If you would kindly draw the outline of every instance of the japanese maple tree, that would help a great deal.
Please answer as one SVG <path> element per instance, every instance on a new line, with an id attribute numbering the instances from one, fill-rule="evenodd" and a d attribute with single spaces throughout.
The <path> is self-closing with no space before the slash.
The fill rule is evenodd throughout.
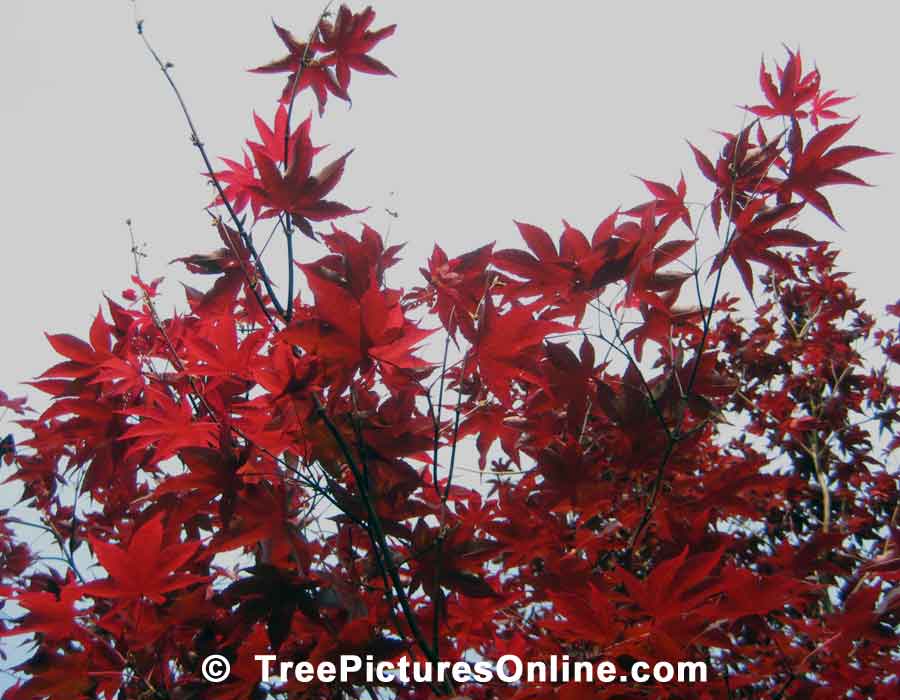
<path id="1" fill-rule="evenodd" d="M 835 247 L 818 238 L 838 223 L 826 188 L 866 184 L 854 170 L 881 152 L 846 142 L 856 122 L 837 113 L 848 103 L 792 50 L 781 66 L 759 68 L 760 97 L 715 154 L 691 145 L 684 165 L 695 165 L 710 187 L 689 197 L 684 177 L 671 184 L 643 178 L 649 200 L 598 215 L 596 229 L 584 232 L 564 221 L 558 236 L 531 222 L 516 222 L 523 246 L 462 252 L 436 244 L 415 289 L 390 288 L 385 276 L 402 252 L 372 227 L 344 231 L 340 219 L 364 210 L 341 201 L 341 181 L 350 153 L 326 157 L 315 141 L 317 119 L 293 114 L 312 105 L 326 117 L 330 97 L 349 102 L 353 74 L 394 75 L 374 54 L 395 27 L 377 25 L 374 11 L 342 8 L 322 16 L 307 36 L 274 26 L 288 53 L 252 70 L 287 77 L 272 115 L 253 115 L 257 132 L 239 157 L 213 161 L 185 110 L 216 199 L 208 204 L 217 240 L 174 261 L 197 278 L 179 312 L 167 315 L 158 303 L 161 281 L 134 276 L 120 299 L 107 298 L 85 335 L 47 335 L 60 360 L 29 385 L 49 398 L 45 411 L 0 391 L 0 406 L 27 435 L 0 443 L 7 488 L 21 488 L 20 505 L 0 514 L 0 591 L 9 601 L 0 636 L 24 635 L 30 650 L 4 700 L 107 698 L 236 700 L 261 697 L 700 698 L 895 698 L 900 696 L 900 508 L 897 463 L 900 388 L 891 376 L 900 357 L 900 302 L 873 316 L 845 279 Z M 611 659 L 625 672 L 637 662 L 695 660 L 710 665 L 706 683 L 382 683 L 261 682 L 255 654 L 318 662 L 347 654 L 426 660 L 496 659 L 509 652 L 536 661 L 557 653 L 584 660 Z M 205 681 L 199 665 L 212 652 L 230 659 L 232 676 L 220 685 Z M 252 233 L 262 219 L 274 224 L 286 254 L 281 263 Z M 26 545 L 28 527 L 50 534 L 55 552 Z M 180 99 L 169 65 L 160 59 L 138 23 L 138 32 Z M 312 264 L 294 258 L 299 244 L 321 252 Z M 272 282 L 272 266 L 283 265 L 287 285 Z"/>

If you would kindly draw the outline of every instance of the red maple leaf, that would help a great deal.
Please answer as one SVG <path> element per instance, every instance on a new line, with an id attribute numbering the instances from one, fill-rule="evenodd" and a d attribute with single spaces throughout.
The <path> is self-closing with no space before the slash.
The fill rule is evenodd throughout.
<path id="1" fill-rule="evenodd" d="M 769 118 L 781 116 L 804 118 L 808 113 L 800 108 L 812 100 L 818 93 L 820 81 L 820 73 L 816 68 L 804 75 L 802 71 L 802 60 L 800 55 L 787 49 L 788 59 L 783 69 L 777 66 L 779 86 L 775 86 L 772 76 L 765 68 L 765 61 L 761 62 L 759 74 L 760 86 L 769 104 L 745 108 L 758 116 Z"/>
<path id="2" fill-rule="evenodd" d="M 678 218 L 678 212 L 671 212 L 657 221 L 654 202 L 640 213 L 640 224 L 628 222 L 617 229 L 618 235 L 633 246 L 633 252 L 629 260 L 625 275 L 627 290 L 623 303 L 627 306 L 636 306 L 643 302 L 664 310 L 668 309 L 689 274 L 685 273 L 665 273 L 660 270 L 676 261 L 696 243 L 692 240 L 673 240 L 662 242 L 671 227 Z"/>
<path id="3" fill-rule="evenodd" d="M 757 194 L 767 193 L 777 189 L 778 182 L 769 175 L 770 169 L 780 162 L 782 134 L 773 139 L 768 138 L 761 125 L 757 124 L 755 144 L 751 136 L 753 123 L 737 134 L 718 132 L 727 140 L 714 166 L 708 157 L 692 144 L 687 142 L 693 152 L 696 164 L 704 176 L 716 185 L 716 191 L 711 203 L 711 215 L 715 227 L 719 230 L 723 208 L 727 217 L 731 218 Z"/>
<path id="4" fill-rule="evenodd" d="M 205 577 L 186 573 L 173 573 L 183 568 L 194 556 L 200 546 L 199 541 L 163 545 L 163 516 L 161 512 L 146 522 L 133 533 L 127 546 L 109 544 L 94 537 L 88 539 L 100 563 L 110 576 L 106 579 L 90 582 L 81 587 L 81 592 L 92 597 L 119 600 L 125 602 L 135 602 L 145 598 L 156 604 L 164 603 L 166 593 L 209 580 Z"/>
<path id="5" fill-rule="evenodd" d="M 357 300 L 350 291 L 329 278 L 328 270 L 320 265 L 302 265 L 316 300 L 315 309 L 304 309 L 297 321 L 282 332 L 281 339 L 299 345 L 325 362 L 346 372 L 375 360 L 402 369 L 425 368 L 429 363 L 414 355 L 418 344 L 434 331 L 421 329 L 404 315 L 399 291 L 368 287 Z"/>
<path id="6" fill-rule="evenodd" d="M 395 75 L 387 66 L 367 54 L 381 41 L 394 33 L 396 25 L 391 25 L 375 31 L 368 31 L 375 18 L 375 13 L 371 7 L 366 7 L 361 13 L 355 14 L 345 5 L 341 5 L 333 25 L 325 18 L 319 24 L 320 46 L 323 50 L 333 52 L 321 61 L 325 66 L 335 65 L 337 81 L 341 89 L 346 91 L 350 84 L 351 69 L 370 74 L 383 75 Z"/>
<path id="7" fill-rule="evenodd" d="M 266 152 L 273 161 L 283 163 L 294 151 L 297 141 L 302 138 L 308 138 L 309 132 L 309 121 L 305 120 L 295 129 L 288 139 L 287 137 L 288 121 L 288 108 L 283 104 L 279 104 L 276 113 L 273 126 L 271 129 L 266 122 L 254 112 L 254 122 L 261 141 L 259 144 Z M 314 153 L 321 149 L 313 149 Z M 248 144 L 255 143 L 248 140 Z"/>
<path id="8" fill-rule="evenodd" d="M 119 413 L 141 418 L 138 423 L 128 428 L 122 438 L 135 440 L 128 450 L 128 456 L 150 447 L 154 447 L 154 460 L 158 462 L 176 454 L 178 450 L 187 447 L 210 447 L 214 445 L 218 428 L 214 421 L 194 418 L 192 407 L 186 396 L 177 401 L 160 389 L 147 386 L 146 399 L 143 405 L 123 410 Z"/>
<path id="9" fill-rule="evenodd" d="M 791 194 L 795 192 L 804 200 L 827 216 L 832 222 L 837 223 L 829 202 L 818 190 L 824 186 L 842 184 L 868 186 L 867 182 L 840 168 L 849 163 L 858 159 L 888 154 L 867 147 L 847 145 L 829 149 L 856 124 L 858 118 L 849 122 L 830 126 L 815 134 L 804 147 L 801 131 L 797 122 L 793 126 L 788 141 L 788 147 L 793 157 L 785 180 L 779 184 L 778 196 L 780 202 L 790 201 Z"/>
<path id="10" fill-rule="evenodd" d="M 548 334 L 572 331 L 572 327 L 553 321 L 534 319 L 532 312 L 526 307 L 514 304 L 507 312 L 502 312 L 494 306 L 491 295 L 486 295 L 480 311 L 476 337 L 466 362 L 470 371 L 474 370 L 472 359 L 476 363 L 485 384 L 504 404 L 511 400 L 510 388 L 513 381 L 520 378 L 530 377 L 537 381 L 539 376 L 533 367 L 529 367 L 527 350 L 541 344 Z"/>
<path id="11" fill-rule="evenodd" d="M 657 564 L 646 578 L 640 579 L 623 568 L 617 569 L 613 575 L 624 583 L 632 600 L 646 613 L 652 616 L 657 633 L 661 632 L 660 628 L 665 622 L 675 621 L 690 614 L 696 614 L 700 608 L 710 604 L 710 598 L 722 589 L 722 585 L 718 578 L 711 575 L 713 570 L 718 566 L 722 557 L 722 549 L 689 555 L 689 547 L 685 546 L 680 555 Z"/>
<path id="12" fill-rule="evenodd" d="M 60 354 L 69 359 L 58 364 L 45 372 L 41 377 L 63 377 L 75 379 L 89 378 L 95 375 L 106 361 L 112 359 L 111 346 L 108 326 L 103 319 L 102 314 L 98 312 L 91 327 L 90 336 L 90 344 L 69 334 L 47 334 L 47 338 L 53 348 Z"/>
<path id="13" fill-rule="evenodd" d="M 678 325 L 692 325 L 701 319 L 701 311 L 698 307 L 681 308 L 653 305 L 642 303 L 640 309 L 643 319 L 643 323 L 629 331 L 624 337 L 625 341 L 634 340 L 634 355 L 639 362 L 642 358 L 643 348 L 646 340 L 653 340 L 663 348 L 667 348 L 671 343 L 674 327 Z"/>
<path id="14" fill-rule="evenodd" d="M 841 115 L 834 111 L 833 108 L 849 101 L 854 98 L 842 96 L 837 96 L 835 90 L 830 90 L 823 92 L 818 92 L 813 100 L 812 106 L 809 111 L 810 117 L 810 121 L 815 129 L 819 130 L 819 119 L 840 119 Z"/>
<path id="15" fill-rule="evenodd" d="M 756 199 L 739 214 L 735 221 L 735 229 L 725 249 L 716 256 L 709 274 L 714 274 L 729 258 L 734 262 L 748 291 L 753 294 L 753 276 L 749 262 L 754 261 L 762 263 L 782 274 L 789 277 L 793 276 L 792 265 L 783 257 L 770 249 L 776 247 L 806 247 L 815 245 L 817 241 L 806 234 L 787 227 L 773 228 L 779 223 L 796 215 L 803 207 L 802 203 L 783 204 L 767 208 L 764 199 Z"/>
<path id="16" fill-rule="evenodd" d="M 309 117 L 301 127 L 286 171 L 282 174 L 277 163 L 264 145 L 248 142 L 256 166 L 257 176 L 251 184 L 245 185 L 252 199 L 257 198 L 260 210 L 259 219 L 276 216 L 283 212 L 291 214 L 299 227 L 309 235 L 313 234 L 308 221 L 320 221 L 329 220 L 359 212 L 337 202 L 325 200 L 325 196 L 333 190 L 342 177 L 345 163 L 352 151 L 348 152 L 325 167 L 315 175 L 311 175 L 313 157 L 320 150 L 313 147 L 309 137 Z"/>
<path id="17" fill-rule="evenodd" d="M 14 412 L 19 415 L 25 415 L 27 411 L 33 410 L 27 407 L 27 397 L 10 398 L 6 392 L 0 390 L 0 408 L 12 410 Z"/>
<path id="18" fill-rule="evenodd" d="M 494 243 L 491 243 L 450 260 L 440 246 L 435 245 L 426 269 L 420 268 L 421 273 L 429 283 L 428 288 L 414 290 L 413 295 L 417 302 L 427 302 L 437 313 L 439 318 L 449 334 L 454 337 L 458 328 L 467 339 L 473 337 L 475 331 L 473 318 L 488 285 L 488 277 L 487 270 L 490 263 Z"/>
<path id="19" fill-rule="evenodd" d="M 286 140 L 288 110 L 282 103 L 277 110 L 272 128 L 254 112 L 254 122 L 261 142 L 246 141 L 248 148 L 261 150 L 277 165 L 282 165 L 296 153 L 298 140 L 307 140 L 304 148 L 308 150 L 311 158 L 323 149 L 309 143 L 310 119 L 304 120 Z M 240 213 L 250 204 L 254 217 L 259 218 L 264 199 L 255 195 L 254 187 L 258 184 L 254 163 L 246 152 L 241 163 L 228 158 L 221 158 L 227 168 L 214 173 L 215 177 L 223 184 L 224 197 L 231 203 L 235 212 Z M 222 197 L 217 197 L 213 204 L 222 204 Z"/>
<path id="20" fill-rule="evenodd" d="M 598 296 L 607 285 L 622 279 L 633 264 L 638 241 L 627 237 L 630 222 L 616 228 L 615 221 L 620 212 L 616 211 L 599 224 L 589 242 L 584 234 L 564 221 L 564 230 L 559 239 L 559 252 L 548 233 L 537 226 L 516 222 L 519 232 L 531 253 L 518 249 L 506 249 L 495 252 L 493 261 L 497 267 L 514 275 L 523 281 L 504 278 L 502 289 L 505 297 L 516 301 L 535 300 L 527 303 L 529 308 L 543 308 L 541 318 L 554 318 L 572 316 L 576 325 L 580 323 L 588 304 Z"/>
<path id="21" fill-rule="evenodd" d="M 80 700 L 91 694 L 97 686 L 96 676 L 92 677 L 91 673 L 98 673 L 101 668 L 93 654 L 80 652 L 58 653 L 40 651 L 32 658 L 14 669 L 32 676 L 27 680 L 8 689 L 3 696 L 4 700 L 32 700 L 36 698 L 52 698 L 52 700 Z M 121 669 L 108 664 L 103 664 L 105 675 L 121 675 Z M 118 681 L 111 683 L 107 679 L 103 684 L 113 695 L 119 686 Z"/>
<path id="22" fill-rule="evenodd" d="M 656 199 L 652 202 L 639 205 L 625 212 L 629 215 L 641 216 L 646 209 L 653 205 L 656 215 L 663 216 L 673 215 L 680 219 L 688 228 L 692 229 L 690 214 L 685 204 L 686 190 L 686 184 L 682 173 L 674 191 L 669 185 L 638 177 Z"/>
<path id="23" fill-rule="evenodd" d="M 16 621 L 16 626 L 8 630 L 0 630 L 0 637 L 31 633 L 39 633 L 50 639 L 77 639 L 83 636 L 83 631 L 75 621 L 79 614 L 74 605 L 83 594 L 83 590 L 74 584 L 71 576 L 65 585 L 53 585 L 54 590 L 42 591 L 16 591 L 7 587 L 5 591 L 0 590 L 18 605 L 26 609 L 28 613 Z"/>
<path id="24" fill-rule="evenodd" d="M 289 51 L 287 56 L 249 71 L 255 73 L 289 73 L 281 98 L 282 103 L 289 103 L 298 92 L 310 87 L 316 96 L 320 115 L 323 114 L 329 93 L 348 102 L 350 97 L 338 83 L 329 67 L 316 60 L 316 44 L 309 45 L 296 39 L 288 30 L 281 27 L 272 21 L 276 32 Z"/>

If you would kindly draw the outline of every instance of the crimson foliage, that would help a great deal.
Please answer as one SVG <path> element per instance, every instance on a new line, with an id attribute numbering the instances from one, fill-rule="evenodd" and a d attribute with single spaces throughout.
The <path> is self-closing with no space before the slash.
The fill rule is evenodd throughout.
<path id="1" fill-rule="evenodd" d="M 62 360 L 30 384 L 50 397 L 47 410 L 31 415 L 22 399 L 0 398 L 30 436 L 1 450 L 33 525 L 50 533 L 60 552 L 34 552 L 23 542 L 23 519 L 4 512 L 0 561 L 3 590 L 24 614 L 4 624 L 3 635 L 32 634 L 35 651 L 4 700 L 106 698 L 355 697 L 364 692 L 409 699 L 449 693 L 474 698 L 898 698 L 900 598 L 900 532 L 897 475 L 886 463 L 897 448 L 898 388 L 889 377 L 890 363 L 900 361 L 897 323 L 880 331 L 836 266 L 836 251 L 798 228 L 835 223 L 824 187 L 866 184 L 844 167 L 879 152 L 843 142 L 854 123 L 833 111 L 844 101 L 792 52 L 774 75 L 760 67 L 763 102 L 747 109 L 755 119 L 711 156 L 691 145 L 697 168 L 714 185 L 702 209 L 689 207 L 684 178 L 674 186 L 644 179 L 650 200 L 608 216 L 588 235 L 565 223 L 558 240 L 534 224 L 517 224 L 525 247 L 495 251 L 493 244 L 453 257 L 436 245 L 417 289 L 390 289 L 384 277 L 400 253 L 368 225 L 357 235 L 313 227 L 357 211 L 328 197 L 339 188 L 347 154 L 316 170 L 313 119 L 291 126 L 292 102 L 309 89 L 324 113 L 329 95 L 348 101 L 352 73 L 392 74 L 370 53 L 394 28 L 372 29 L 374 11 L 340 8 L 333 19 L 323 16 L 306 42 L 275 26 L 289 53 L 255 72 L 289 74 L 273 123 L 256 117 L 258 139 L 216 173 L 194 133 L 219 195 L 211 208 L 221 248 L 180 258 L 190 272 L 215 278 L 205 291 L 188 288 L 186 311 L 166 317 L 156 307 L 158 283 L 141 280 L 96 316 L 85 340 L 64 333 L 47 336 Z M 711 666 L 706 684 L 584 686 L 572 684 L 371 686 L 282 682 L 262 689 L 255 653 L 316 662 L 351 653 L 448 661 L 515 653 L 531 661 L 564 652 L 577 659 L 613 659 L 622 670 L 639 661 L 703 660 Z M 276 220 L 289 250 L 287 293 L 279 298 L 244 218 Z M 214 686 L 201 679 L 199 661 L 214 651 L 232 660 L 231 680 Z M 318 262 L 295 265 L 292 250 L 297 231 L 325 248 Z M 487 487 L 464 486 L 462 455 L 475 455 Z M 442 363 L 423 358 L 423 342 L 438 329 L 444 338 Z M 726 290 L 723 272 L 733 265 L 747 290 Z M 695 252 L 702 243 L 719 250 L 704 266 Z M 310 299 L 294 293 L 302 274 Z"/>

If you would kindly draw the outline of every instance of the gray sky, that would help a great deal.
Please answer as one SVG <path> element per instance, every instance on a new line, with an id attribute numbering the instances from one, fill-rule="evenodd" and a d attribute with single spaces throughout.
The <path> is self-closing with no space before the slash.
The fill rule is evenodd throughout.
<path id="1" fill-rule="evenodd" d="M 331 155 L 356 147 L 335 198 L 355 206 L 373 206 L 365 219 L 383 232 L 388 224 L 385 205 L 400 212 L 390 239 L 410 242 L 394 285 L 418 283 L 417 269 L 436 241 L 455 254 L 495 239 L 502 248 L 518 242 L 512 218 L 543 225 L 557 235 L 561 217 L 589 231 L 619 204 L 642 202 L 646 195 L 632 173 L 673 183 L 683 167 L 689 177 L 689 198 L 706 199 L 711 191 L 695 173 L 686 138 L 714 155 L 721 141 L 710 129 L 739 129 L 743 114 L 733 105 L 758 98 L 756 75 L 761 53 L 781 58 L 783 41 L 819 64 L 825 85 L 858 96 L 843 113 L 863 115 L 849 142 L 897 152 L 898 96 L 890 55 L 895 39 L 886 4 L 824 2 L 758 2 L 751 13 L 725 3 L 473 2 L 393 2 L 378 4 L 376 26 L 397 22 L 399 31 L 374 52 L 398 73 L 399 79 L 353 75 L 351 110 L 337 101 L 313 127 L 313 142 L 332 144 Z M 0 7 L 0 55 L 5 75 L 0 120 L 5 138 L 0 186 L 6 205 L 2 291 L 5 327 L 0 386 L 15 394 L 18 381 L 35 375 L 54 361 L 42 331 L 84 333 L 105 292 L 117 295 L 127 284 L 132 265 L 124 219 L 133 218 L 139 240 L 148 242 L 145 276 L 166 275 L 171 304 L 184 303 L 177 280 L 190 278 L 171 258 L 218 247 L 202 208 L 212 197 L 174 99 L 134 32 L 129 0 L 82 2 L 5 0 Z M 305 36 L 321 8 L 310 0 L 238 2 L 144 0 L 139 9 L 150 38 L 173 69 L 211 154 L 238 156 L 243 139 L 252 135 L 251 108 L 271 119 L 282 76 L 254 76 L 243 71 L 284 54 L 269 22 L 270 16 Z M 832 204 L 847 232 L 840 232 L 818 215 L 809 218 L 809 234 L 840 241 L 843 264 L 878 313 L 896 297 L 897 234 L 892 205 L 897 201 L 900 161 L 895 157 L 860 161 L 849 168 L 879 188 L 832 190 Z M 295 112 L 302 117 L 313 105 L 307 96 Z"/>

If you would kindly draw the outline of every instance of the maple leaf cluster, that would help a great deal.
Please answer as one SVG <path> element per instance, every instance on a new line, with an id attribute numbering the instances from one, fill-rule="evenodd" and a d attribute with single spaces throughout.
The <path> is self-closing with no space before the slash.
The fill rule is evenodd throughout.
<path id="1" fill-rule="evenodd" d="M 248 156 L 208 175 L 221 193 L 212 211 L 220 248 L 179 257 L 187 272 L 212 281 L 204 291 L 188 285 L 183 310 L 164 316 L 158 302 L 162 280 L 134 278 L 120 300 L 107 298 L 83 339 L 65 333 L 47 336 L 61 360 L 29 384 L 48 398 L 40 413 L 0 392 L 0 409 L 14 416 L 22 437 L 3 439 L 6 484 L 21 491 L 18 506 L 0 513 L 0 591 L 8 601 L 0 637 L 23 636 L 32 651 L 3 700 L 321 698 L 355 697 L 511 699 L 637 698 L 761 699 L 896 698 L 900 689 L 900 513 L 896 465 L 900 388 L 891 380 L 900 359 L 900 301 L 880 320 L 869 314 L 837 265 L 837 251 L 807 231 L 836 220 L 822 187 L 863 184 L 843 166 L 879 152 L 840 143 L 857 120 L 820 127 L 846 99 L 821 89 L 818 69 L 804 75 L 799 54 L 790 51 L 776 82 L 762 66 L 763 104 L 748 109 L 758 118 L 711 157 L 691 145 L 700 174 L 714 185 L 706 199 L 715 230 L 702 232 L 683 177 L 674 186 L 644 178 L 651 199 L 606 215 L 588 234 L 564 221 L 558 241 L 537 224 L 516 223 L 525 246 L 450 254 L 436 244 L 415 289 L 391 288 L 386 277 L 402 251 L 364 223 L 359 234 L 312 229 L 352 210 L 327 199 L 346 167 L 345 155 L 313 175 L 312 117 L 291 128 L 292 101 L 309 87 L 324 114 L 328 94 L 347 100 L 351 72 L 391 74 L 369 51 L 394 29 L 370 30 L 376 14 L 340 7 L 334 19 L 322 17 L 305 43 L 275 25 L 290 54 L 256 72 L 288 72 L 288 81 L 272 125 L 255 116 L 259 141 L 247 141 Z M 497 659 L 508 652 L 533 661 L 562 653 L 581 660 L 613 660 L 622 672 L 639 662 L 704 661 L 709 679 L 700 685 L 442 684 L 278 682 L 261 687 L 256 654 L 316 663 L 355 653 L 383 660 Z M 262 253 L 239 215 L 248 207 L 255 218 L 277 221 L 287 245 L 287 290 L 277 294 Z M 203 680 L 201 661 L 213 652 L 229 658 L 232 676 L 220 685 Z M 292 247 L 297 228 L 322 250 L 316 261 L 298 264 Z M 725 270 L 733 265 L 746 289 L 726 290 Z M 28 527 L 50 536 L 45 549 L 28 546 Z M 704 267 L 696 251 L 709 243 L 719 247 Z M 443 337 L 443 355 L 427 352 L 432 337 Z"/>

